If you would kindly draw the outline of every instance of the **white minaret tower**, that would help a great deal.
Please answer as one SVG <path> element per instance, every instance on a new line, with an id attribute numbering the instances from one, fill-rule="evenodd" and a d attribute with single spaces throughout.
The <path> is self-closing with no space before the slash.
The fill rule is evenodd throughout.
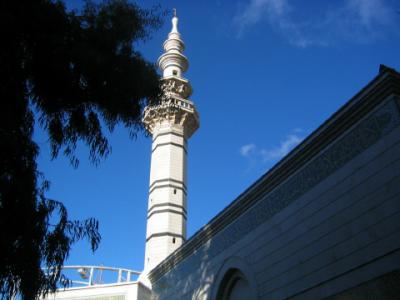
<path id="1" fill-rule="evenodd" d="M 158 60 L 158 65 L 163 73 L 162 80 L 163 95 L 160 104 L 146 107 L 143 119 L 146 128 L 152 136 L 152 149 L 148 208 L 144 274 L 157 265 L 182 244 L 186 240 L 187 198 L 186 157 L 188 150 L 187 141 L 199 127 L 199 117 L 194 105 L 188 98 L 192 92 L 190 84 L 182 75 L 188 68 L 188 60 L 182 53 L 184 49 L 184 44 L 178 31 L 178 19 L 174 8 L 174 15 L 172 19 L 172 29 L 163 45 L 165 52 Z"/>

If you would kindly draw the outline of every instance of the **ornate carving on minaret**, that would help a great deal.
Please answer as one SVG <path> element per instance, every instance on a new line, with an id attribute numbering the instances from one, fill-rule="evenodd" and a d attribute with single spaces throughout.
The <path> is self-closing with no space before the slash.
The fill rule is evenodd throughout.
<path id="1" fill-rule="evenodd" d="M 160 100 L 157 104 L 146 107 L 143 116 L 143 122 L 147 130 L 153 137 L 150 179 L 147 229 L 146 238 L 145 270 L 149 271 L 182 244 L 186 238 L 186 220 L 187 216 L 186 199 L 187 194 L 186 169 L 187 141 L 199 127 L 199 117 L 194 104 L 189 98 L 192 93 L 192 88 L 188 80 L 183 77 L 183 73 L 189 68 L 188 60 L 183 54 L 185 46 L 178 29 L 178 20 L 175 9 L 172 21 L 172 29 L 163 45 L 164 52 L 158 60 L 158 65 L 162 72 L 161 84 L 163 93 Z"/>
<path id="2" fill-rule="evenodd" d="M 158 60 L 158 67 L 163 71 L 162 86 L 163 95 L 159 105 L 149 106 L 145 109 L 143 120 L 147 130 L 152 134 L 156 125 L 165 118 L 177 120 L 184 128 L 185 137 L 188 138 L 196 131 L 199 126 L 199 117 L 194 105 L 189 99 L 192 93 L 192 88 L 188 80 L 181 76 L 188 69 L 188 60 L 182 53 L 185 47 L 177 27 L 178 21 L 175 9 L 172 21 L 172 29 L 163 45 L 165 51 Z"/>

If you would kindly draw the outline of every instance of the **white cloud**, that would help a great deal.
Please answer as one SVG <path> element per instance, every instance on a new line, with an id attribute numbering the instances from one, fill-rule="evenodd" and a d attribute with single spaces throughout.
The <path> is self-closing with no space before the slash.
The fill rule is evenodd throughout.
<path id="1" fill-rule="evenodd" d="M 391 13 L 390 9 L 386 6 L 383 0 L 347 0 L 346 7 L 348 11 L 356 16 L 355 20 L 364 26 L 368 28 L 372 28 L 374 26 L 378 24 L 387 24 L 391 18 L 387 18 Z"/>
<path id="2" fill-rule="evenodd" d="M 264 162 L 281 159 L 282 158 L 289 153 L 290 150 L 300 143 L 303 139 L 303 138 L 296 134 L 290 134 L 282 141 L 278 147 L 275 147 L 271 149 L 262 149 L 260 152 Z"/>
<path id="3" fill-rule="evenodd" d="M 252 144 L 247 144 L 242 146 L 239 151 L 242 156 L 247 157 L 248 157 L 253 154 L 256 148 L 255 144 L 250 143 Z"/>
<path id="4" fill-rule="evenodd" d="M 336 34 L 344 38 L 359 42 L 370 42 L 384 35 L 386 29 L 391 28 L 395 20 L 395 10 L 390 8 L 385 2 L 384 0 L 345 0 L 345 5 L 340 9 L 334 12 L 329 18 L 331 27 L 334 29 Z"/>
<path id="5" fill-rule="evenodd" d="M 270 18 L 280 17 L 284 16 L 289 8 L 288 3 L 287 5 L 287 0 L 250 0 L 249 4 L 241 13 L 236 16 L 236 21 L 240 23 L 243 26 L 248 26 L 256 23 L 260 21 L 262 17 L 266 14 Z"/>
<path id="6" fill-rule="evenodd" d="M 259 22 L 264 18 L 268 19 L 273 23 L 283 23 L 286 15 L 290 8 L 286 0 L 250 0 L 250 3 L 246 7 L 242 9 L 240 13 L 235 16 L 234 21 L 238 27 L 238 37 L 240 37 L 247 28 Z"/>
<path id="7" fill-rule="evenodd" d="M 279 160 L 289 153 L 290 149 L 291 150 L 303 140 L 301 133 L 304 132 L 301 128 L 294 128 L 291 134 L 287 135 L 283 141 L 279 145 L 279 146 L 268 149 L 260 148 L 253 143 L 246 144 L 240 147 L 239 152 L 241 156 L 245 157 L 254 165 L 257 161 L 263 163 Z"/>
<path id="8" fill-rule="evenodd" d="M 276 31 L 289 41 L 289 43 L 297 47 L 304 48 L 310 46 L 327 46 L 332 44 L 339 40 L 344 40 L 356 42 L 371 42 L 384 35 L 387 29 L 395 28 L 397 26 L 391 26 L 395 21 L 395 10 L 389 7 L 384 0 L 343 0 L 334 6 L 327 5 L 324 11 L 304 14 L 299 13 L 300 7 L 294 7 L 289 2 L 290 0 L 250 0 L 234 18 L 234 24 L 237 29 L 237 36 L 240 37 L 253 26 L 264 21 L 265 21 Z"/>
<path id="9" fill-rule="evenodd" d="M 293 132 L 296 133 L 302 133 L 304 130 L 301 128 L 297 127 L 293 129 Z"/>

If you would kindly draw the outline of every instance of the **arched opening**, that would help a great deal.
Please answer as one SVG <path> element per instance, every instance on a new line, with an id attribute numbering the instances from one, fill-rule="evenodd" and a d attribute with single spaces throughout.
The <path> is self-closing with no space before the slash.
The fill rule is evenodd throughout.
<path id="1" fill-rule="evenodd" d="M 249 295 L 252 295 L 252 291 L 249 283 L 247 279 L 244 274 L 237 269 L 229 269 L 225 274 L 219 286 L 216 299 L 221 300 L 235 300 L 248 299 Z"/>

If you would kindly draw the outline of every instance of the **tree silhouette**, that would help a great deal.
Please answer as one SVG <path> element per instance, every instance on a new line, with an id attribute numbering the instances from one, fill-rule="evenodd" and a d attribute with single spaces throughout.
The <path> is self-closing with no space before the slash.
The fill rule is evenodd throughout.
<path id="1" fill-rule="evenodd" d="M 71 221 L 62 203 L 44 197 L 49 184 L 38 170 L 36 161 L 39 149 L 32 137 L 35 121 L 39 122 L 48 134 L 53 159 L 61 152 L 69 158 L 73 166 L 77 167 L 79 161 L 74 152 L 77 142 L 83 141 L 90 149 L 90 160 L 96 164 L 109 153 L 110 147 L 104 133 L 105 128 L 112 131 L 116 124 L 123 124 L 134 135 L 141 129 L 140 114 L 144 106 L 157 99 L 160 91 L 156 69 L 136 51 L 134 42 L 148 39 L 151 32 L 161 26 L 161 15 L 158 8 L 146 10 L 123 0 L 111 0 L 100 3 L 86 2 L 80 12 L 68 11 L 62 1 L 42 0 L 5 0 L 0 3 L 0 30 L 2 41 L 0 48 L 0 193 L 0 293 L 2 299 L 9 299 L 16 295 L 26 299 L 34 299 L 56 289 L 59 283 L 65 286 L 68 282 L 60 273 L 60 267 L 68 256 L 72 243 L 84 238 L 89 239 L 93 252 L 101 241 L 96 219 L 82 221 Z"/>

